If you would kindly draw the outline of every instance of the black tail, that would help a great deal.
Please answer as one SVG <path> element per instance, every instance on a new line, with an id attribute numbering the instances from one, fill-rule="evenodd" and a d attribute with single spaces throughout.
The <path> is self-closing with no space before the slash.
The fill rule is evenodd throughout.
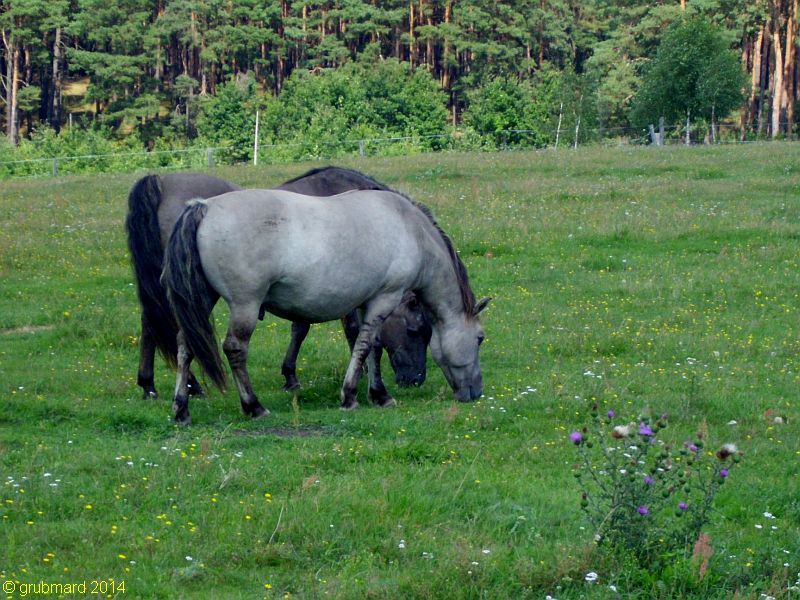
<path id="1" fill-rule="evenodd" d="M 160 279 L 164 258 L 157 212 L 162 198 L 161 179 L 155 175 L 148 175 L 138 180 L 129 194 L 128 203 L 129 207 L 125 225 L 127 232 L 128 242 L 138 293 L 143 315 L 143 325 L 147 327 L 155 342 L 158 349 L 168 363 L 175 366 L 177 359 L 177 326 L 171 311 Z"/>
<path id="2" fill-rule="evenodd" d="M 226 382 L 226 372 L 221 359 L 217 337 L 211 317 L 212 309 L 219 296 L 206 279 L 202 266 L 196 240 L 197 230 L 206 212 L 207 206 L 201 202 L 195 202 L 187 207 L 176 222 L 167 246 L 163 275 L 163 283 L 175 316 L 191 352 L 217 387 L 224 389 Z"/>

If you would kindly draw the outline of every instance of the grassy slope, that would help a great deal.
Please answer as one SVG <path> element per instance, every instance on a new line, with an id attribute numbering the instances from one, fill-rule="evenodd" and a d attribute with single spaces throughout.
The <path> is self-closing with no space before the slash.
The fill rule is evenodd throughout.
<path id="1" fill-rule="evenodd" d="M 251 423 L 241 415 L 234 390 L 191 402 L 194 427 L 179 430 L 171 424 L 168 400 L 174 376 L 158 361 L 156 383 L 166 399 L 142 402 L 136 382 L 138 315 L 122 227 L 132 174 L 4 182 L 0 200 L 0 461 L 0 576 L 26 583 L 124 578 L 127 596 L 140 597 L 470 597 L 607 597 L 611 583 L 640 597 L 780 594 L 800 570 L 800 506 L 798 502 L 798 237 L 800 233 L 800 146 L 775 144 L 732 148 L 590 149 L 573 152 L 434 155 L 349 162 L 430 206 L 463 255 L 477 294 L 495 297 L 484 321 L 487 337 L 482 356 L 487 397 L 472 405 L 456 405 L 435 365 L 422 389 L 395 391 L 401 408 L 384 412 L 365 405 L 353 414 L 338 412 L 338 391 L 347 361 L 346 345 L 335 323 L 314 327 L 301 356 L 303 391 L 296 406 L 280 389 L 279 362 L 288 340 L 288 323 L 267 319 L 254 335 L 250 371 L 270 418 Z M 578 487 L 569 470 L 576 458 L 566 434 L 583 423 L 589 398 L 620 411 L 671 413 L 669 437 L 679 442 L 706 425 L 713 440 L 736 442 L 747 457 L 720 495 L 710 533 L 716 551 L 710 577 L 663 589 L 615 565 L 599 563 L 578 507 Z M 302 172 L 308 165 L 222 169 L 217 174 L 247 186 L 267 186 Z M 313 435 L 282 437 L 272 430 L 299 426 Z M 600 573 L 599 585 L 581 580 L 590 569 Z M 219 331 L 225 330 L 225 310 L 219 307 Z"/>

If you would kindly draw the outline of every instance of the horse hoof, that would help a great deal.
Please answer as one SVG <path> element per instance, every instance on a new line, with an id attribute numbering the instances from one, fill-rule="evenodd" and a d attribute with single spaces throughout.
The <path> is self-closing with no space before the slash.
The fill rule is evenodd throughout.
<path id="1" fill-rule="evenodd" d="M 250 413 L 253 420 L 262 418 L 267 416 L 270 414 L 269 410 L 261 406 L 259 406 Z"/>
<path id="2" fill-rule="evenodd" d="M 176 424 L 183 425 L 191 425 L 191 419 L 188 407 L 188 399 L 184 397 L 180 396 L 174 399 L 172 407 Z"/>
<path id="3" fill-rule="evenodd" d="M 192 421 L 190 416 L 188 413 L 184 416 L 175 415 L 174 420 L 176 424 L 180 426 L 187 427 L 191 425 Z"/>
<path id="4" fill-rule="evenodd" d="M 343 402 L 340 407 L 340 410 L 347 411 L 352 411 L 356 409 L 359 405 L 357 401 L 355 400 L 351 400 L 349 401 Z"/>
<path id="5" fill-rule="evenodd" d="M 283 391 L 288 392 L 292 392 L 300 389 L 300 385 L 298 381 L 294 381 L 292 382 L 286 382 L 283 387 Z"/>
<path id="6" fill-rule="evenodd" d="M 388 397 L 379 402 L 375 404 L 381 408 L 393 408 L 397 406 L 396 400 L 392 397 Z"/>
<path id="7" fill-rule="evenodd" d="M 157 400 L 159 397 L 157 392 L 153 389 L 154 390 L 145 390 L 142 397 L 143 400 Z"/>

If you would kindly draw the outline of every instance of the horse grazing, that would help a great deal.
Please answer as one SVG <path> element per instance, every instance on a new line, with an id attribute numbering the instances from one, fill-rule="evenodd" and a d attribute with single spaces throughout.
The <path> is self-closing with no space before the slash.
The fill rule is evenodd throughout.
<path id="1" fill-rule="evenodd" d="M 244 413 L 256 418 L 268 414 L 255 395 L 247 369 L 248 344 L 262 309 L 289 320 L 312 323 L 330 320 L 359 308 L 362 320 L 340 394 L 343 410 L 357 408 L 356 389 L 364 361 L 375 361 L 370 351 L 383 323 L 409 289 L 415 293 L 432 327 L 431 351 L 459 401 L 470 401 L 482 396 L 483 386 L 478 354 L 484 335 L 477 317 L 490 300 L 475 301 L 465 269 L 449 239 L 426 208 L 397 193 L 384 191 L 351 191 L 329 200 L 278 190 L 244 190 L 190 203 L 177 221 L 167 247 L 163 281 L 179 325 L 177 381 L 173 407 L 176 422 L 189 424 L 188 368 L 195 356 L 211 380 L 222 389 L 227 382 L 210 313 L 220 296 L 230 307 L 229 325 L 223 347 L 233 374 Z M 370 399 L 381 407 L 395 404 L 393 398 L 370 384 Z"/>
<path id="2" fill-rule="evenodd" d="M 177 328 L 160 279 L 166 246 L 171 230 L 189 200 L 208 197 L 243 189 L 236 185 L 212 176 L 196 173 L 178 173 L 164 175 L 149 175 L 137 180 L 129 195 L 129 209 L 126 221 L 127 236 L 141 308 L 140 358 L 137 380 L 145 398 L 158 396 L 154 382 L 154 357 L 157 348 L 171 366 L 177 364 Z M 426 356 L 431 330 L 413 293 L 409 293 L 387 320 L 386 326 L 374 349 L 379 367 L 382 348 L 386 349 L 396 376 L 396 381 L 400 386 L 421 385 L 426 377 Z M 357 171 L 339 167 L 326 167 L 312 170 L 283 184 L 278 188 L 316 196 L 328 196 L 354 189 L 389 189 L 384 185 Z M 296 360 L 301 346 L 310 329 L 309 323 L 293 322 L 291 339 L 282 366 L 286 391 L 300 386 L 296 376 Z M 357 315 L 353 310 L 343 318 L 343 325 L 351 350 L 360 326 Z M 200 385 L 190 372 L 189 377 L 190 395 L 201 393 Z M 380 372 L 375 376 L 380 382 Z"/>

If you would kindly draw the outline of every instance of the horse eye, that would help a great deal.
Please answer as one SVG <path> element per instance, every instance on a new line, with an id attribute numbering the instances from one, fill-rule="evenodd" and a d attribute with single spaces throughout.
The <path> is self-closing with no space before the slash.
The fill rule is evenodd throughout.
<path id="1" fill-rule="evenodd" d="M 480 345 L 484 342 L 485 336 L 483 335 L 479 335 L 478 338 L 478 344 Z"/>

